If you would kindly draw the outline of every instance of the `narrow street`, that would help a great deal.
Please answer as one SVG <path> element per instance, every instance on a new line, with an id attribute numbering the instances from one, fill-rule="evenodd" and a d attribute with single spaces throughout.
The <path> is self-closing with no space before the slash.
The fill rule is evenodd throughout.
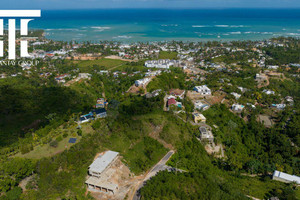
<path id="1" fill-rule="evenodd" d="M 145 185 L 147 180 L 154 176 L 160 171 L 166 170 L 167 168 L 166 164 L 167 162 L 170 158 L 175 152 L 172 150 L 171 150 L 147 173 L 149 174 L 146 174 L 144 179 L 141 181 L 140 181 L 138 186 L 137 189 L 136 189 L 133 197 L 128 199 L 135 200 L 139 200 L 140 198 L 139 194 L 139 190 Z"/>

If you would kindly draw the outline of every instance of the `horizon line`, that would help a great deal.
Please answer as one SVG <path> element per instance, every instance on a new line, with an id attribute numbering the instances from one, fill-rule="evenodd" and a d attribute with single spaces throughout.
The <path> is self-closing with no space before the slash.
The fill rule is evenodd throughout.
<path id="1" fill-rule="evenodd" d="M 142 9 L 146 10 L 148 9 L 167 10 L 221 10 L 240 9 L 247 9 L 266 10 L 299 10 L 300 8 L 300 7 L 201 7 L 197 8 L 193 7 L 175 8 L 177 7 L 172 8 L 168 8 L 160 7 L 162 8 L 156 7 L 119 7 L 111 8 L 113 7 L 108 7 L 106 8 L 48 8 L 50 9 L 46 8 L 47 9 L 39 8 L 43 11 L 65 10 L 107 10 L 122 9 L 135 10 Z M 4 10 L 25 10 L 23 9 L 1 9 Z"/>

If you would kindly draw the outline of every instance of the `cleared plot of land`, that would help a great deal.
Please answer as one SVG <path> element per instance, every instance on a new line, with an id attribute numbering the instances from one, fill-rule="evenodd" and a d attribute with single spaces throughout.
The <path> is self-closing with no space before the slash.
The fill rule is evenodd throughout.
<path id="1" fill-rule="evenodd" d="M 114 67 L 117 67 L 127 62 L 128 61 L 119 60 L 115 59 L 111 59 L 103 58 L 104 59 L 94 60 L 78 61 L 74 61 L 74 63 L 80 65 L 78 66 L 83 68 L 88 67 L 93 67 L 95 65 L 105 67 L 106 69 L 110 69 Z"/>
<path id="2" fill-rule="evenodd" d="M 138 94 L 142 88 L 143 87 L 140 88 L 134 85 L 133 85 L 126 91 L 129 93 Z"/>
<path id="3" fill-rule="evenodd" d="M 177 57 L 178 53 L 176 52 L 171 52 L 161 51 L 159 54 L 159 59 L 177 59 Z"/>
<path id="4" fill-rule="evenodd" d="M 219 91 L 215 92 L 213 96 L 209 95 L 204 96 L 199 93 L 198 93 L 194 91 L 188 91 L 187 93 L 187 97 L 189 97 L 192 101 L 201 100 L 205 100 L 205 102 L 209 103 L 211 105 L 218 104 L 216 103 L 221 103 L 224 98 L 225 98 L 226 94 L 223 92 Z"/>
<path id="5" fill-rule="evenodd" d="M 112 55 L 104 57 L 107 59 L 110 59 L 119 60 L 132 62 L 134 60 L 126 59 L 121 58 L 123 57 Z"/>
<path id="6" fill-rule="evenodd" d="M 216 92 L 215 92 L 213 96 L 208 97 L 206 101 L 210 104 L 212 105 L 216 104 L 221 103 L 224 98 L 225 98 L 226 94 L 223 92 L 218 91 Z"/>
<path id="7" fill-rule="evenodd" d="M 58 142 L 58 146 L 56 148 L 52 147 L 48 144 L 40 145 L 35 147 L 34 150 L 33 150 L 28 153 L 22 155 L 20 152 L 14 156 L 19 157 L 31 159 L 40 159 L 44 157 L 50 157 L 60 153 L 74 145 L 75 144 L 68 143 L 69 139 L 74 137 L 66 137 L 68 138 L 64 138 L 62 141 Z M 80 137 L 76 136 L 77 140 L 76 142 L 77 144 L 80 140 Z"/>
<path id="8" fill-rule="evenodd" d="M 55 136 L 54 135 L 52 140 L 54 140 L 59 137 L 62 137 L 63 133 L 67 130 L 68 134 L 68 136 L 60 141 L 58 141 L 57 147 L 52 147 L 48 144 L 50 143 L 44 144 L 42 144 L 35 146 L 33 150 L 25 154 L 18 153 L 14 156 L 19 157 L 31 159 L 39 159 L 45 157 L 50 157 L 63 152 L 63 151 L 80 142 L 81 138 L 81 137 L 76 134 L 77 131 L 76 126 L 74 126 L 67 129 L 63 129 L 59 128 L 55 131 L 61 132 L 61 134 Z M 82 128 L 83 135 L 85 135 L 93 132 L 92 128 L 88 124 L 84 124 L 83 123 Z M 68 142 L 70 138 L 75 138 L 77 139 L 76 143 L 73 144 Z"/>
<path id="9" fill-rule="evenodd" d="M 258 121 L 259 121 L 264 124 L 265 127 L 271 127 L 273 124 L 273 122 L 270 116 L 264 115 L 259 115 L 258 117 Z"/>
<path id="10" fill-rule="evenodd" d="M 187 97 L 193 101 L 194 100 L 201 100 L 205 97 L 199 93 L 195 91 L 187 91 Z"/>

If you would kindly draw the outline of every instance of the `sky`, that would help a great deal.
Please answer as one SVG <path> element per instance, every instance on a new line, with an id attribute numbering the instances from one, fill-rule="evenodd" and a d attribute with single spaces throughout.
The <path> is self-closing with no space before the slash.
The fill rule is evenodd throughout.
<path id="1" fill-rule="evenodd" d="M 50 10 L 55 9 L 62 9 L 103 8 L 300 8 L 300 0 L 0 0 L 1 9 L 46 9 Z"/>

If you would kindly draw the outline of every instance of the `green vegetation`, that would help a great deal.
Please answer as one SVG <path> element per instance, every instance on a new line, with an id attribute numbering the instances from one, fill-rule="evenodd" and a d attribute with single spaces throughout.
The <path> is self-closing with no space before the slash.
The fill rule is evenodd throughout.
<path id="1" fill-rule="evenodd" d="M 273 46 L 265 47 L 264 50 L 265 50 L 267 55 L 272 57 L 272 59 L 268 59 L 267 62 L 267 64 L 281 64 L 298 63 L 300 62 L 299 53 L 300 49 L 299 42 L 297 39 L 293 38 L 290 38 L 288 39 L 289 43 L 289 48 L 283 47 Z M 278 38 L 279 41 L 283 43 L 287 42 L 286 38 Z"/>
<path id="2" fill-rule="evenodd" d="M 90 68 L 98 66 L 101 67 L 103 67 L 103 69 L 110 69 L 114 67 L 117 67 L 127 62 L 125 61 L 113 59 L 109 59 L 103 58 L 102 59 L 96 60 L 78 61 L 73 61 L 73 63 L 78 65 L 80 69 L 81 68 L 85 68 L 90 67 Z"/>
<path id="3" fill-rule="evenodd" d="M 92 102 L 93 98 L 91 98 L 92 94 L 83 94 L 69 88 L 48 84 L 47 86 L 35 79 L 22 78 L 24 79 L 15 78 L 17 79 L 0 79 L 0 90 L 1 94 L 7 94 L 0 96 L 0 118 L 2 119 L 0 122 L 1 129 L 0 136 L 0 146 L 5 146 L 16 142 L 18 137 L 23 138 L 31 137 L 32 131 L 44 126 L 44 128 L 37 132 L 37 136 L 44 136 L 48 134 L 49 130 L 58 126 L 73 113 L 84 111 L 88 109 Z"/>
<path id="4" fill-rule="evenodd" d="M 147 91 L 151 92 L 157 89 L 162 89 L 165 91 L 167 91 L 173 88 L 177 88 L 184 89 L 185 85 L 185 75 L 181 69 L 175 68 L 173 68 L 171 73 L 163 73 L 151 81 L 147 86 Z"/>
<path id="5" fill-rule="evenodd" d="M 176 60 L 177 58 L 178 53 L 176 52 L 172 52 L 162 51 L 159 53 L 159 57 L 157 58 L 162 59 L 172 59 Z"/>
<path id="6" fill-rule="evenodd" d="M 143 187 L 141 191 L 142 199 L 168 199 L 172 200 L 183 199 L 181 200 L 188 199 L 248 199 L 241 193 L 239 193 L 234 185 L 223 182 L 214 175 L 209 175 L 196 171 L 198 172 L 192 173 L 181 173 L 177 174 L 165 172 L 160 173 L 148 182 L 146 187 Z"/>
<path id="7" fill-rule="evenodd" d="M 266 128 L 256 120 L 255 114 L 252 115 L 247 124 L 240 118 L 232 113 L 223 105 L 219 106 L 215 106 L 203 113 L 207 118 L 209 125 L 217 124 L 219 128 L 213 132 L 217 137 L 226 147 L 225 151 L 228 158 L 227 163 L 221 162 L 224 168 L 233 170 L 236 169 L 244 170 L 249 173 L 262 173 L 266 174 L 271 173 L 276 169 L 290 173 L 299 175 L 300 170 L 298 165 L 299 159 L 297 156 L 297 152 L 296 148 L 291 146 L 289 138 L 279 132 L 283 131 L 281 127 L 275 127 L 271 129 Z"/>
<path id="8" fill-rule="evenodd" d="M 168 165 L 186 170 L 187 171 L 182 173 L 178 172 L 167 173 L 169 172 L 161 172 L 156 176 L 147 182 L 146 186 L 141 189 L 141 193 L 142 199 L 205 199 L 248 199 L 245 195 L 253 196 L 261 199 L 271 197 L 277 191 L 291 191 L 290 198 L 292 199 L 296 199 L 295 192 L 290 185 L 270 180 L 270 179 L 267 175 L 263 180 L 263 181 L 255 177 L 253 178 L 241 175 L 238 173 L 222 171 L 216 166 L 212 164 L 216 161 L 212 162 L 210 157 L 208 157 L 203 147 L 199 141 L 194 139 L 182 143 L 178 149 L 177 153 L 172 158 Z"/>
<path id="9" fill-rule="evenodd" d="M 141 79 L 149 69 L 143 66 L 146 59 L 157 59 L 155 44 L 134 44 L 131 48 L 126 48 L 125 53 L 141 60 L 133 62 L 101 58 L 99 60 L 81 61 L 45 58 L 30 70 L 23 70 L 19 65 L 3 66 L 0 72 L 8 76 L 0 81 L 0 200 L 15 199 L 94 199 L 91 195 L 86 193 L 85 181 L 88 167 L 99 152 L 110 150 L 119 152 L 123 163 L 136 175 L 140 175 L 149 170 L 171 149 L 176 152 L 166 164 L 184 171 L 162 172 L 150 179 L 140 192 L 142 199 L 171 199 L 247 199 L 251 197 L 266 199 L 273 197 L 290 200 L 300 199 L 300 190 L 294 185 L 271 180 L 274 169 L 299 176 L 300 168 L 299 150 L 300 142 L 299 88 L 298 67 L 287 67 L 292 62 L 299 62 L 299 40 L 279 39 L 280 45 L 263 45 L 250 41 L 233 41 L 229 43 L 211 42 L 197 44 L 193 43 L 171 42 L 169 47 L 178 45 L 189 53 L 195 60 L 194 66 L 204 62 L 200 70 L 192 69 L 194 74 L 185 74 L 181 68 L 170 68 L 151 80 L 145 91 L 150 92 L 161 88 L 159 95 L 152 97 L 127 92 L 137 79 Z M 205 142 L 199 140 L 199 125 L 190 122 L 194 106 L 187 93 L 183 99 L 176 99 L 185 106 L 181 113 L 163 111 L 165 94 L 171 89 L 192 90 L 194 86 L 206 84 L 213 92 L 213 98 L 206 97 L 201 100 L 211 105 L 209 109 L 202 112 L 212 129 L 216 144 L 222 144 L 225 157 L 209 152 Z M 269 75 L 269 85 L 260 88 L 254 78 L 257 73 L 264 72 L 265 68 L 253 67 L 265 53 L 266 63 L 280 65 L 277 71 L 283 74 L 276 77 Z M 81 54 L 95 53 L 99 56 L 117 54 L 117 43 L 103 43 L 96 45 L 87 42 L 79 45 L 74 51 Z M 106 102 L 107 117 L 77 125 L 79 117 L 93 110 L 98 98 L 104 98 Z M 91 79 L 84 79 L 68 84 L 57 83 L 54 77 L 66 73 L 70 75 L 65 81 L 73 80 L 81 72 L 91 73 Z M 50 41 L 37 47 L 47 51 L 67 49 L 74 44 Z M 257 118 L 261 115 L 268 115 L 275 124 L 267 129 Z M 177 59 L 177 52 L 160 52 L 159 59 Z M 240 113 L 229 111 L 233 102 L 245 105 L 244 110 Z M 288 104 L 284 110 L 274 108 L 275 102 Z M 223 69 L 217 69 L 210 67 L 211 62 L 221 63 Z M 264 94 L 263 89 L 275 91 L 274 95 Z M 241 93 L 240 99 L 235 99 L 231 92 Z M 69 138 L 77 138 L 76 144 L 68 144 Z M 294 103 L 290 105 L 285 96 L 292 96 Z M 138 51 L 148 49 L 149 54 L 141 55 Z M 100 75 L 99 70 L 109 70 L 111 73 Z M 127 73 L 112 73 L 117 71 Z"/>
<path id="10" fill-rule="evenodd" d="M 236 63 L 237 61 L 242 62 L 246 62 L 249 57 L 249 56 L 244 53 L 246 52 L 237 52 L 232 55 L 228 55 L 230 54 L 225 55 L 215 58 L 212 59 L 213 62 L 220 62 L 218 63 L 222 62 L 232 64 L 232 63 Z"/>
<path id="11" fill-rule="evenodd" d="M 40 159 L 44 157 L 48 157 L 53 156 L 64 151 L 74 145 L 69 143 L 68 142 L 70 138 L 70 136 L 59 141 L 57 139 L 52 141 L 48 144 L 40 145 L 35 147 L 30 151 L 24 154 L 20 153 L 16 154 L 15 157 L 19 157 L 31 159 Z M 80 138 L 77 138 L 77 143 L 80 142 Z"/>
<path id="12" fill-rule="evenodd" d="M 6 197 L 9 199 L 15 199 L 15 200 L 19 199 L 22 192 L 21 188 L 17 187 L 19 182 L 24 178 L 29 176 L 35 172 L 35 162 L 31 160 L 23 159 L 19 158 L 15 158 L 8 161 L 1 163 L 0 168 L 0 191 L 2 192 L 6 192 Z M 0 199 L 7 199 L 3 196 L 0 196 Z"/>
<path id="13" fill-rule="evenodd" d="M 154 139 L 147 137 L 148 129 L 140 121 L 122 118 L 118 118 L 115 120 L 109 118 L 107 126 L 102 126 L 91 134 L 84 136 L 80 142 L 70 148 L 69 150 L 57 155 L 52 158 L 46 158 L 42 159 L 37 163 L 38 185 L 39 190 L 37 191 L 32 190 L 26 193 L 22 198 L 27 199 L 51 199 L 57 197 L 63 197 L 69 190 L 68 198 L 87 198 L 84 196 L 85 190 L 84 183 L 88 166 L 92 161 L 96 153 L 109 149 L 120 152 L 124 158 L 124 162 L 128 163 L 129 166 L 132 171 L 138 174 L 148 169 L 162 157 L 166 153 L 166 149 Z"/>

